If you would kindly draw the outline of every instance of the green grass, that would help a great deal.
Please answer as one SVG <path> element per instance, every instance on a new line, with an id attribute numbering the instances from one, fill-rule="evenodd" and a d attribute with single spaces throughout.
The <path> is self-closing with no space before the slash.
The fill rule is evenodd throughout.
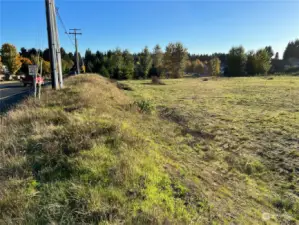
<path id="1" fill-rule="evenodd" d="M 66 82 L 66 89 L 55 92 L 47 89 L 39 103 L 30 99 L 2 118 L 0 137 L 0 224 L 233 224 L 295 224 L 299 219 L 298 181 L 299 121 L 299 79 L 295 77 L 276 77 L 272 80 L 261 78 L 241 78 L 210 80 L 205 82 L 194 78 L 162 81 L 167 85 L 148 85 L 146 81 L 123 81 L 129 91 L 121 90 L 104 78 L 89 75 L 69 78 Z"/>

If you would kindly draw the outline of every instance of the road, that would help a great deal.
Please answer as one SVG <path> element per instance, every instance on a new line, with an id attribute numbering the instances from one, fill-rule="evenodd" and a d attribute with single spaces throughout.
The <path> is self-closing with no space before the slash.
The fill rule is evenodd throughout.
<path id="1" fill-rule="evenodd" d="M 0 83 L 0 113 L 4 113 L 5 112 L 14 105 L 26 97 L 29 93 L 31 88 L 29 87 L 23 87 L 23 85 L 19 82 L 3 82 L 5 83 Z"/>

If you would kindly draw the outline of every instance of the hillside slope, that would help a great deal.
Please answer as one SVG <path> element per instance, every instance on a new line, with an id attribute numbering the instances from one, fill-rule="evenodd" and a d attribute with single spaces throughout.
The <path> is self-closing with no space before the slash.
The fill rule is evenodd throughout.
<path id="1" fill-rule="evenodd" d="M 295 171 L 292 180 L 294 187 L 289 198 L 281 199 L 282 195 L 265 180 L 260 178 L 263 174 L 274 175 L 263 162 L 253 158 L 243 161 L 244 155 L 224 154 L 214 142 L 216 134 L 202 128 L 189 126 L 189 121 L 185 111 L 179 111 L 174 107 L 157 107 L 155 112 L 149 113 L 153 108 L 138 95 L 142 87 L 129 82 L 134 88 L 130 98 L 114 84 L 104 78 L 94 75 L 81 75 L 67 79 L 65 89 L 58 91 L 46 90 L 41 101 L 36 103 L 31 99 L 19 106 L 2 119 L 0 134 L 0 224 L 224 224 L 291 224 L 298 218 L 298 192 Z M 228 132 L 220 123 L 219 132 Z M 159 93 L 148 86 L 154 96 Z M 164 87 L 158 87 L 163 91 L 171 91 Z"/>

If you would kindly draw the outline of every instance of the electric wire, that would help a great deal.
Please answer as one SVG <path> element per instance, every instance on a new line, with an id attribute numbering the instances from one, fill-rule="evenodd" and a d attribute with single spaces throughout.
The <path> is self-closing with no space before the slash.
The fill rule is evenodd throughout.
<path id="1" fill-rule="evenodd" d="M 56 10 L 55 10 L 59 20 L 65 32 L 65 33 L 68 37 L 72 44 L 72 45 L 76 46 L 75 45 L 73 41 L 68 32 L 68 29 L 66 27 L 64 22 L 63 21 L 61 16 L 59 12 L 59 8 L 56 7 Z"/>

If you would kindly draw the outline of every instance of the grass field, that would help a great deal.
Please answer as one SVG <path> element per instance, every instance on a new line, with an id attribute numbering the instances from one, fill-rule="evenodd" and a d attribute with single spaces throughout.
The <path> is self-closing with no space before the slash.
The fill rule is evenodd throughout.
<path id="1" fill-rule="evenodd" d="M 166 85 L 152 85 L 147 81 L 127 81 L 121 82 L 133 90 L 129 91 L 119 90 L 115 85 L 100 76 L 75 76 L 67 80 L 65 89 L 54 93 L 46 89 L 41 102 L 35 103 L 32 98 L 2 118 L 0 134 L 0 224 L 268 224 L 297 224 L 299 219 L 299 77 L 275 77 L 271 80 L 264 78 L 238 78 L 203 81 L 200 79 L 190 78 L 165 81 Z"/>

